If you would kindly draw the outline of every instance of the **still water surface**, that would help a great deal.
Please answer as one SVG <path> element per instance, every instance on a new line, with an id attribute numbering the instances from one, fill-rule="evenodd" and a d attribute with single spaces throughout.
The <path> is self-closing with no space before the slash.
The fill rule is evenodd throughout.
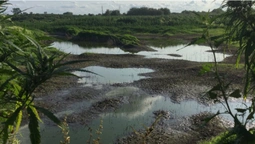
<path id="1" fill-rule="evenodd" d="M 55 42 L 51 44 L 51 46 L 56 48 L 63 52 L 72 54 L 77 55 L 79 55 L 83 53 L 89 53 L 106 54 L 127 54 L 130 52 L 125 52 L 119 48 L 117 47 L 112 48 L 106 47 L 90 47 L 88 48 L 80 46 L 71 42 Z"/>
<path id="2" fill-rule="evenodd" d="M 193 45 L 186 47 L 182 43 L 181 45 L 173 46 L 168 46 L 163 48 L 157 47 L 150 47 L 156 51 L 142 51 L 135 54 L 137 55 L 141 55 L 147 58 L 153 58 L 172 59 L 178 59 L 191 61 L 202 62 L 213 62 L 213 54 L 210 52 L 211 48 L 207 46 L 195 45 Z M 87 53 L 108 54 L 129 54 L 129 52 L 126 52 L 121 49 L 117 47 L 113 48 L 103 47 L 89 47 L 91 48 L 82 47 L 76 44 L 74 44 L 70 42 L 55 42 L 50 46 L 55 47 L 64 52 L 73 54 L 78 55 L 83 53 Z M 216 53 L 216 55 L 217 61 L 221 61 L 226 57 L 231 56 L 229 55 L 220 53 Z M 174 56 L 170 56 L 173 55 L 171 54 L 178 55 L 178 57 Z"/>
<path id="3" fill-rule="evenodd" d="M 82 77 L 84 78 L 79 79 L 78 83 L 83 83 L 85 87 L 86 86 L 91 86 L 101 84 L 106 84 L 125 83 L 130 83 L 134 81 L 142 79 L 147 77 L 140 75 L 140 74 L 144 73 L 148 73 L 153 72 L 153 70 L 145 68 L 109 68 L 98 66 L 90 66 L 83 69 L 86 70 L 96 73 L 97 75 L 80 71 L 73 72 L 78 76 Z"/>

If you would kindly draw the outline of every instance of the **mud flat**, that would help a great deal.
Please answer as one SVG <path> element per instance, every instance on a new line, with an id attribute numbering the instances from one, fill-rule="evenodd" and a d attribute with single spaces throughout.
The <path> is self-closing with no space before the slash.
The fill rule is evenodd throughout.
<path id="1" fill-rule="evenodd" d="M 84 80 L 71 77 L 54 78 L 37 90 L 37 96 L 36 103 L 49 109 L 61 118 L 67 117 L 67 122 L 70 128 L 71 143 L 85 142 L 89 139 L 91 132 L 95 137 L 100 136 L 102 143 L 132 143 L 144 141 L 168 143 L 171 141 L 174 143 L 195 143 L 201 140 L 206 139 L 228 129 L 222 125 L 232 125 L 226 121 L 218 118 L 209 123 L 204 129 L 200 129 L 201 119 L 222 108 L 216 105 L 210 104 L 204 99 L 203 94 L 216 84 L 212 71 L 201 76 L 200 71 L 204 63 L 191 61 L 154 58 L 145 58 L 144 56 L 131 54 L 102 54 L 86 53 L 78 55 L 70 55 L 66 60 L 89 60 L 88 62 L 72 65 L 72 67 L 79 68 L 93 67 L 100 68 L 101 71 L 106 71 L 110 69 L 124 69 L 132 68 L 139 73 L 129 75 L 129 81 L 119 81 L 109 82 L 93 81 L 88 84 L 90 76 L 84 75 Z M 53 142 L 57 143 L 62 139 L 61 131 L 48 120 L 46 118 L 41 130 L 43 143 Z M 239 69 L 234 71 L 232 67 L 223 67 L 219 73 L 223 75 L 228 79 L 232 81 L 234 86 L 239 86 L 242 82 L 241 76 L 243 70 Z M 159 111 L 166 115 L 154 125 L 153 124 L 157 118 Z M 103 126 L 102 134 L 95 134 L 96 128 L 97 130 L 101 122 Z M 118 72 L 109 72 L 114 76 L 109 79 L 115 79 Z M 220 63 L 232 63 L 231 59 L 229 58 Z M 21 132 L 25 133 L 26 130 L 25 125 Z M 23 143 L 28 142 L 23 137 Z M 111 76 L 105 76 L 101 74 L 104 77 L 108 78 Z M 233 103 L 234 106 L 238 103 Z M 150 134 L 145 136 L 146 133 Z"/>

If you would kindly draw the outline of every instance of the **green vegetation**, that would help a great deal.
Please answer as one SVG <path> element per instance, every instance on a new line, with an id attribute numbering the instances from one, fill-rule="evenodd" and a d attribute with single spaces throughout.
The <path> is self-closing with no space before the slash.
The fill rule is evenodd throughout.
<path id="1" fill-rule="evenodd" d="M 165 8 L 157 9 L 148 8 L 142 7 L 144 8 L 132 8 L 126 15 L 122 14 L 122 15 L 115 11 L 111 11 L 107 10 L 105 14 L 94 16 L 61 14 L 63 15 L 55 14 L 22 14 L 16 15 L 11 19 L 16 23 L 14 24 L 28 29 L 39 30 L 49 33 L 51 35 L 55 35 L 77 42 L 82 40 L 87 43 L 95 42 L 115 46 L 122 46 L 124 47 L 137 46 L 141 45 L 140 41 L 149 42 L 150 45 L 154 45 L 160 43 L 154 40 L 148 40 L 148 38 L 143 36 L 151 35 L 164 37 L 165 39 L 161 41 L 159 46 L 164 46 L 173 45 L 173 40 L 168 38 L 175 35 L 190 34 L 194 35 L 201 34 L 205 25 L 198 16 L 206 14 L 207 13 L 201 12 L 185 11 L 181 13 L 170 13 L 170 10 Z M 215 25 L 213 32 L 216 34 L 225 32 L 222 25 Z M 222 13 L 215 10 L 209 14 L 214 17 Z M 174 42 L 184 43 L 181 39 L 176 39 Z M 160 15 L 152 15 L 153 12 L 160 12 Z M 141 15 L 143 11 L 145 15 Z"/>
<path id="2" fill-rule="evenodd" d="M 196 33 L 197 31 L 193 31 L 194 29 L 206 27 L 197 16 L 197 15 L 205 13 L 189 12 L 183 13 L 172 13 L 168 15 L 158 16 L 130 16 L 126 15 L 112 16 L 97 16 L 75 15 L 71 15 L 45 14 L 26 14 L 16 15 L 12 20 L 18 25 L 30 29 L 39 29 L 43 31 L 48 32 L 52 34 L 57 33 L 69 34 L 68 31 L 69 29 L 80 30 L 88 30 L 101 31 L 108 32 L 114 34 L 123 34 L 146 33 L 160 34 L 171 33 L 185 33 L 189 32 L 192 33 Z"/>
<path id="3" fill-rule="evenodd" d="M 1 1 L 0 4 L 0 60 L 0 102 L 1 106 L 0 111 L 0 137 L 3 144 L 16 142 L 15 136 L 19 130 L 23 119 L 27 118 L 28 127 L 30 131 L 30 139 L 32 144 L 39 144 L 41 140 L 39 128 L 39 123 L 42 122 L 39 113 L 43 114 L 63 129 L 65 126 L 55 115 L 48 110 L 42 107 L 35 105 L 34 102 L 35 97 L 34 92 L 37 88 L 50 78 L 61 75 L 64 76 L 74 76 L 71 72 L 73 70 L 67 66 L 80 61 L 63 62 L 67 55 L 63 55 L 59 53 L 47 52 L 38 42 L 33 39 L 41 35 L 43 33 L 35 33 L 19 27 L 12 27 L 8 26 L 10 23 L 8 16 L 3 16 L 2 14 L 6 9 L 6 1 Z M 46 53 L 50 53 L 52 55 L 47 55 Z"/>
<path id="4" fill-rule="evenodd" d="M 101 32 L 90 30 L 85 30 L 80 32 L 70 40 L 75 41 L 83 41 L 92 42 L 107 43 L 105 44 L 110 43 L 112 45 L 116 45 L 122 47 L 128 47 L 135 46 L 139 45 L 139 40 L 135 37 L 131 35 L 127 34 L 123 35 L 116 34 L 116 35 L 103 32 Z"/>
<path id="5" fill-rule="evenodd" d="M 199 143 L 201 144 L 230 144 L 235 143 L 236 137 L 236 136 L 234 133 L 233 135 L 228 132 L 224 132 L 224 133 L 217 135 L 219 136 L 214 137 L 209 141 L 203 141 Z"/>

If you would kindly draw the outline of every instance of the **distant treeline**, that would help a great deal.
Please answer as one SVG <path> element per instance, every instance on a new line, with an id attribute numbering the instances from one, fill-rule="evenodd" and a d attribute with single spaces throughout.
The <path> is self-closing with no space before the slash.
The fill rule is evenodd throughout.
<path id="1" fill-rule="evenodd" d="M 14 22 L 14 25 L 18 25 L 30 29 L 37 29 L 53 34 L 75 35 L 81 31 L 90 30 L 114 34 L 124 34 L 145 33 L 164 34 L 169 35 L 179 33 L 195 33 L 200 32 L 205 25 L 199 15 L 206 15 L 206 12 L 184 11 L 180 13 L 170 13 L 169 9 L 161 8 L 163 9 L 157 9 L 157 11 L 164 15 L 151 15 L 154 10 L 150 8 L 131 8 L 127 14 L 119 15 L 118 11 L 106 11 L 110 16 L 99 15 L 72 15 L 72 13 L 56 14 L 19 14 L 12 17 L 12 21 Z M 223 12 L 222 10 L 218 9 L 214 10 L 210 13 L 210 16 L 218 15 L 218 14 Z M 147 11 L 146 15 L 141 14 L 141 10 Z M 222 24 L 225 20 L 217 22 Z M 111 16 L 112 14 L 117 16 Z"/>
<path id="2" fill-rule="evenodd" d="M 127 13 L 127 15 L 168 15 L 170 14 L 170 10 L 167 8 L 163 8 L 157 9 L 145 7 L 140 7 L 142 8 L 131 8 Z"/>
<path id="3" fill-rule="evenodd" d="M 125 15 L 115 16 L 95 16 L 73 15 L 43 14 L 21 15 L 17 15 L 12 18 L 12 21 L 17 25 L 22 26 L 29 29 L 38 29 L 52 33 L 51 32 L 61 31 L 67 27 L 73 27 L 76 29 L 97 30 L 102 31 L 100 30 L 108 31 L 112 33 L 121 33 L 125 30 L 125 33 L 132 33 L 136 32 L 143 33 L 161 33 L 172 27 L 184 26 L 187 27 L 200 27 L 204 25 L 199 18 L 193 13 L 185 14 L 173 14 L 165 16 L 166 15 L 160 16 L 129 16 Z"/>
<path id="4" fill-rule="evenodd" d="M 170 14 L 170 10 L 167 8 L 162 8 L 158 9 L 145 7 L 140 7 L 142 8 L 133 8 L 129 9 L 129 11 L 125 14 L 122 15 L 126 15 L 141 16 L 145 15 L 146 16 L 166 15 L 169 15 Z M 121 14 L 119 10 L 106 10 L 106 12 L 102 15 L 107 16 L 116 16 L 121 15 Z"/>

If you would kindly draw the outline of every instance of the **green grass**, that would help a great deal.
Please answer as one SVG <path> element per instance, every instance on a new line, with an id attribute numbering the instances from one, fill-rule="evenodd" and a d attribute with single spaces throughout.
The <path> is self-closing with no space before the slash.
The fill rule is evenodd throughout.
<path id="1" fill-rule="evenodd" d="M 199 142 L 199 144 L 229 144 L 234 143 L 236 139 L 236 135 L 230 135 L 229 132 L 224 132 L 220 134 L 219 135 L 214 137 L 209 140 Z"/>
<path id="2" fill-rule="evenodd" d="M 224 34 L 225 30 L 224 28 L 213 28 L 209 30 L 209 33 L 213 36 Z"/>

